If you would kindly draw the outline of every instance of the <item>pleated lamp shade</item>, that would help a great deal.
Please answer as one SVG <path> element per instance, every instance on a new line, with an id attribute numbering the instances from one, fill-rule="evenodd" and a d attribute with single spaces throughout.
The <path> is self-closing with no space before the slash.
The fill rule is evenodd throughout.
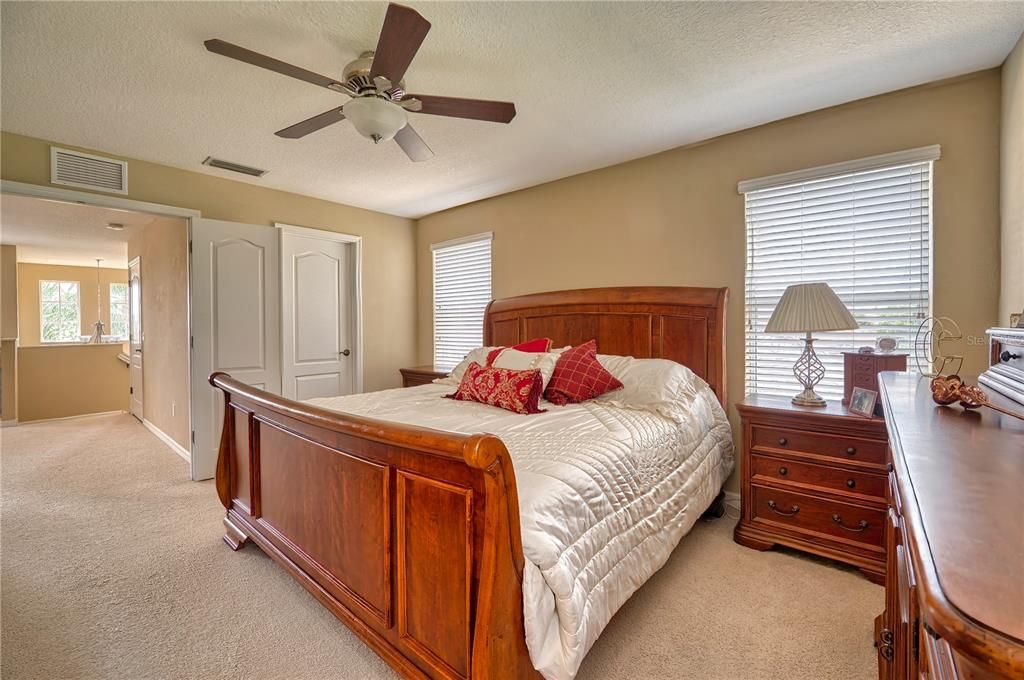
<path id="1" fill-rule="evenodd" d="M 785 333 L 850 330 L 858 328 L 858 324 L 846 307 L 828 284 L 820 282 L 792 285 L 787 288 L 772 314 L 765 328 L 765 333 Z"/>

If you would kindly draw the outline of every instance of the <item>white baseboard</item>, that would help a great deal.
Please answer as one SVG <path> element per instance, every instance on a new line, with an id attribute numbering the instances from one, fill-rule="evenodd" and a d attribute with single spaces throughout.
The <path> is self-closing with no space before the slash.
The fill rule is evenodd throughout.
<path id="1" fill-rule="evenodd" d="M 20 423 L 15 419 L 0 421 L 0 428 L 3 428 L 16 426 Z"/>
<path id="2" fill-rule="evenodd" d="M 190 452 L 179 444 L 172 438 L 148 420 L 144 419 L 142 422 L 145 427 L 173 451 L 187 462 L 191 463 L 191 457 Z"/>
<path id="3" fill-rule="evenodd" d="M 51 422 L 107 416 L 128 413 L 123 410 L 113 410 L 115 411 L 100 412 L 61 417 L 54 418 L 40 419 L 29 421 L 3 421 L 6 423 L 12 423 L 18 425 L 24 425 Z"/>
<path id="4" fill-rule="evenodd" d="M 735 509 L 739 510 L 740 506 L 740 497 L 737 492 L 727 491 L 722 491 L 725 495 L 724 501 L 726 505 Z"/>

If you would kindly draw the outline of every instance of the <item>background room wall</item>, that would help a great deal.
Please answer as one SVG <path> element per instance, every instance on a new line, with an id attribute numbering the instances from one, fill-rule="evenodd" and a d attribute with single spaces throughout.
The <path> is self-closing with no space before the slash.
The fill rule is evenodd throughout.
<path id="1" fill-rule="evenodd" d="M 16 348 L 18 332 L 17 275 L 16 247 L 12 245 L 0 245 L 0 421 L 7 422 L 17 420 L 16 361 Z"/>
<path id="2" fill-rule="evenodd" d="M 72 345 L 19 347 L 18 352 L 18 419 L 20 423 L 48 419 L 125 410 L 129 409 L 129 368 L 116 356 L 123 350 L 120 343 L 95 345 L 84 344 Z"/>
<path id="3" fill-rule="evenodd" d="M 175 218 L 158 218 L 131 236 L 128 245 L 129 262 L 139 256 L 142 285 L 143 367 L 143 417 L 186 449 L 190 449 L 189 434 L 189 380 L 187 246 L 188 238 L 187 221 Z"/>
<path id="4" fill-rule="evenodd" d="M 410 365 L 416 362 L 415 241 L 413 220 L 403 218 L 139 160 L 128 160 L 129 193 L 126 198 L 202 211 L 203 217 L 268 226 L 278 222 L 363 236 L 364 387 L 367 391 L 399 386 L 401 382 L 397 367 Z M 0 158 L 0 177 L 5 180 L 42 185 L 49 185 L 49 145 L 54 144 L 67 148 L 79 147 L 3 132 L 0 138 L 3 148 Z M 116 157 L 99 150 L 79 149 L 86 152 Z"/>
<path id="5" fill-rule="evenodd" d="M 997 318 L 999 291 L 999 178 L 1000 72 L 994 69 L 966 77 L 879 96 L 769 124 L 667 152 L 452 209 L 420 219 L 417 234 L 419 333 L 419 361 L 429 363 L 432 357 L 432 310 L 431 243 L 485 231 L 493 231 L 493 295 L 500 297 L 569 288 L 622 285 L 666 285 L 729 286 L 731 294 L 727 315 L 728 390 L 733 402 L 744 395 L 743 304 L 745 260 L 744 199 L 736 190 L 741 180 L 933 144 L 943 146 L 934 174 L 934 312 L 956 318 L 965 333 L 981 337 Z M 968 370 L 979 370 L 987 364 L 985 346 L 963 344 Z"/>
<path id="6" fill-rule="evenodd" d="M 82 335 L 92 335 L 97 317 L 97 273 L 95 267 L 83 267 L 26 263 L 18 263 L 18 290 L 19 346 L 24 347 L 40 345 L 40 280 L 77 281 L 79 286 Z M 99 319 L 103 321 L 106 333 L 110 334 L 109 283 L 128 283 L 128 273 L 126 269 L 100 268 L 100 296 Z"/>
<path id="7" fill-rule="evenodd" d="M 1002 232 L 1001 240 L 1002 274 L 999 319 L 998 325 L 1004 326 L 1008 323 L 1010 314 L 1024 312 L 1024 35 L 1002 66 L 1001 186 L 1001 208 Z"/>

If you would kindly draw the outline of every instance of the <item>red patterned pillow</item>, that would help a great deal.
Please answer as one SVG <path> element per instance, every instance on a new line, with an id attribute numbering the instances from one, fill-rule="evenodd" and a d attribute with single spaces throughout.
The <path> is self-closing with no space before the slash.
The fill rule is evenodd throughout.
<path id="1" fill-rule="evenodd" d="M 596 339 L 567 350 L 561 354 L 548 384 L 544 395 L 547 400 L 557 405 L 582 402 L 623 387 L 622 383 L 603 367 L 596 358 Z"/>
<path id="2" fill-rule="evenodd" d="M 543 388 L 542 378 L 539 369 L 517 370 L 482 366 L 473 361 L 467 369 L 456 392 L 445 396 L 456 400 L 473 401 L 494 406 L 522 414 L 531 414 L 544 412 L 538 407 Z"/>
<path id="3" fill-rule="evenodd" d="M 537 338 L 512 346 L 511 348 L 522 352 L 535 353 L 545 353 L 550 351 L 553 341 L 549 338 Z M 487 354 L 486 366 L 492 366 L 497 356 L 507 347 L 496 347 Z"/>

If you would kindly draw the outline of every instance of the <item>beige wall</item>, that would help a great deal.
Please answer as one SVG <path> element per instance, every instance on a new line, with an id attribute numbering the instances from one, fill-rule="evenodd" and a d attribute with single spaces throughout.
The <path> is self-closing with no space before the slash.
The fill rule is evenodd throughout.
<path id="1" fill-rule="evenodd" d="M 13 421 L 17 419 L 16 367 L 16 341 L 18 330 L 17 277 L 16 246 L 3 244 L 0 248 L 0 421 Z"/>
<path id="2" fill-rule="evenodd" d="M 401 385 L 398 367 L 415 363 L 415 247 L 414 224 L 412 220 L 138 160 L 128 159 L 129 198 L 144 201 L 199 210 L 204 217 L 247 223 L 268 225 L 278 222 L 360 235 L 363 239 L 364 383 L 366 391 Z M 7 180 L 43 185 L 49 184 L 49 146 L 51 142 L 4 132 L 1 136 L 0 177 Z M 104 152 L 81 149 L 95 154 Z"/>
<path id="3" fill-rule="evenodd" d="M 1001 250 L 1002 256 L 1000 309 L 998 325 L 1007 326 L 1010 313 L 1021 313 L 1024 308 L 1024 35 L 1002 66 L 1001 186 Z"/>
<path id="4" fill-rule="evenodd" d="M 189 449 L 188 379 L 189 371 L 188 334 L 187 223 L 184 219 L 160 218 L 131 236 L 128 246 L 129 261 L 139 256 L 142 285 L 143 369 L 143 416 L 183 447 Z"/>
<path id="5" fill-rule="evenodd" d="M 942 144 L 942 159 L 935 163 L 934 247 L 935 258 L 934 311 L 957 319 L 965 334 L 980 336 L 996 320 L 999 292 L 999 149 L 1000 77 L 997 69 L 957 80 L 880 96 L 735 133 L 695 146 L 678 149 L 430 215 L 420 220 L 417 237 L 419 329 L 419 360 L 427 364 L 432 358 L 432 292 L 430 243 L 484 231 L 493 231 L 493 295 L 498 297 L 578 287 L 624 285 L 670 285 L 729 286 L 731 295 L 727 316 L 728 391 L 733 402 L 742 397 L 745 239 L 744 200 L 737 192 L 737 181 L 932 144 Z M 979 370 L 986 365 L 986 348 L 964 344 L 968 369 Z"/>
<path id="6" fill-rule="evenodd" d="M 0 422 L 16 421 L 18 417 L 17 404 L 17 355 L 16 340 L 1 340 L 0 345 Z"/>
<path id="7" fill-rule="evenodd" d="M 40 280 L 75 281 L 79 283 L 81 321 L 81 334 L 91 336 L 97 316 L 97 275 L 95 267 L 81 267 L 27 263 L 18 263 L 18 291 L 19 343 L 21 347 L 40 345 Z M 110 334 L 109 283 L 127 283 L 127 269 L 100 268 L 100 296 L 99 319 L 103 321 L 106 333 Z"/>
<path id="8" fill-rule="evenodd" d="M 1 245 L 0 250 L 0 339 L 15 339 L 18 335 L 17 269 L 17 250 L 15 245 Z"/>
<path id="9" fill-rule="evenodd" d="M 128 409 L 129 368 L 116 357 L 123 347 L 119 344 L 90 345 L 89 344 L 23 347 L 18 348 L 18 421 L 22 422 Z"/>

